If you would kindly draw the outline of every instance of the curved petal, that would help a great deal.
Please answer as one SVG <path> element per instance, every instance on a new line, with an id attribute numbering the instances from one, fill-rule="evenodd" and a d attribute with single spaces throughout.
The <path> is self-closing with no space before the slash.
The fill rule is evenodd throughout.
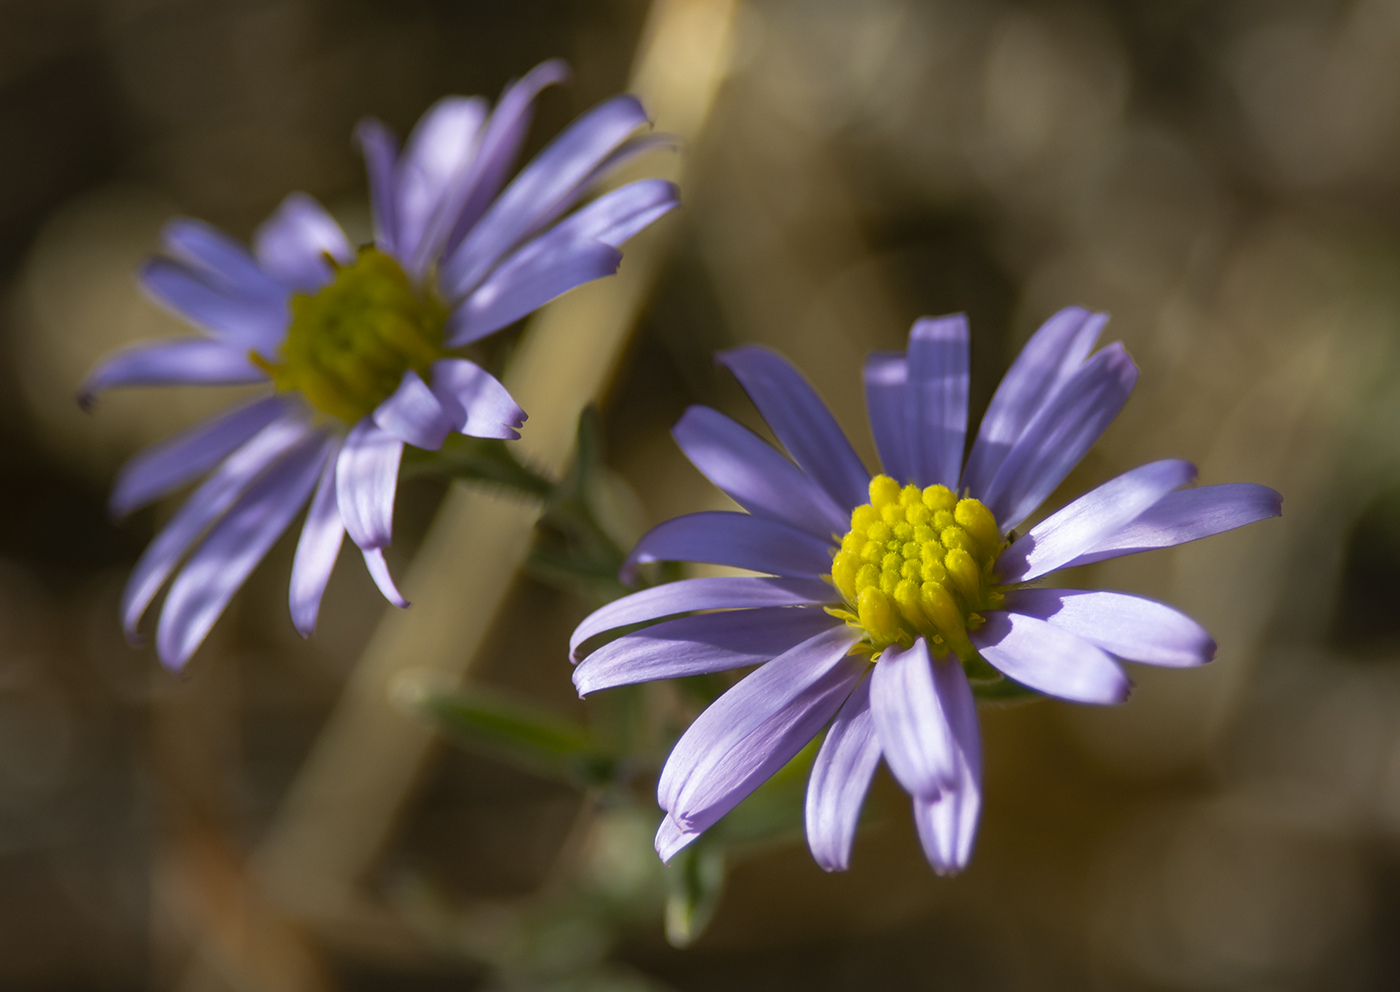
<path id="1" fill-rule="evenodd" d="M 260 267 L 255 259 L 243 245 L 209 225 L 191 218 L 178 218 L 167 223 L 162 233 L 163 245 L 171 255 L 197 268 L 201 268 L 220 284 L 220 289 L 232 296 L 261 300 L 277 307 L 286 306 L 287 289 Z"/>
<path id="2" fill-rule="evenodd" d="M 1231 530 L 1253 522 L 1281 515 L 1282 497 L 1276 490 L 1250 482 L 1201 487 L 1170 493 L 1121 529 L 1104 537 L 1066 565 L 1072 567 L 1145 551 L 1174 546 Z"/>
<path id="3" fill-rule="evenodd" d="M 633 132 L 648 122 L 644 111 L 635 97 L 624 95 L 607 100 L 576 120 L 519 173 L 445 261 L 440 270 L 440 284 L 447 299 L 457 299 L 471 292 L 507 252 L 538 228 L 542 219 L 554 216 L 559 203 L 572 196 L 598 165 Z"/>
<path id="4" fill-rule="evenodd" d="M 390 603 L 398 608 L 405 609 L 411 605 L 398 590 L 393 580 L 383 553 L 383 548 L 362 549 L 363 557 L 368 571 L 381 592 Z"/>
<path id="5" fill-rule="evenodd" d="M 335 469 L 338 444 L 332 444 L 300 535 L 293 563 L 289 587 L 289 605 L 294 627 L 302 637 L 310 637 L 314 632 L 323 595 L 339 554 L 345 532 L 339 513 L 336 497 Z"/>
<path id="6" fill-rule="evenodd" d="M 907 441 L 911 446 L 909 458 L 915 484 L 921 487 L 940 483 L 956 491 L 961 470 L 966 435 L 969 379 L 969 330 L 966 315 L 959 314 L 937 319 L 921 319 L 914 324 L 909 337 L 906 386 L 904 391 Z"/>
<path id="7" fill-rule="evenodd" d="M 806 474 L 820 485 L 845 515 L 867 501 L 870 476 L 832 415 L 802 374 L 780 355 L 762 346 L 745 346 L 719 353 L 716 359 L 734 374 L 779 440 Z"/>
<path id="8" fill-rule="evenodd" d="M 450 255 L 481 217 L 498 193 L 519 152 L 530 124 L 534 98 L 547 86 L 566 81 L 571 74 L 563 60 L 553 59 L 540 64 L 519 80 L 508 84 L 497 103 L 483 131 L 479 149 L 468 171 L 454 180 L 444 194 L 442 208 L 434 218 L 420 249 L 427 255 Z"/>
<path id="9" fill-rule="evenodd" d="M 422 277 L 433 254 L 433 246 L 423 243 L 436 214 L 442 209 L 455 177 L 465 174 L 471 166 L 488 112 L 488 103 L 480 97 L 467 98 L 452 96 L 443 98 L 426 111 L 414 128 L 396 167 L 396 189 L 397 243 L 401 258 L 416 278 Z"/>
<path id="10" fill-rule="evenodd" d="M 943 699 L 934 676 L 934 666 L 925 640 L 920 636 L 908 650 L 893 646 L 886 649 L 875 666 L 871 687 L 871 707 L 882 750 L 893 774 L 905 789 L 916 796 L 931 798 L 957 784 L 957 754 Z"/>
<path id="11" fill-rule="evenodd" d="M 162 258 L 153 258 L 146 262 L 138 274 L 138 283 L 157 303 L 196 326 L 209 332 L 225 344 L 242 351 L 256 350 L 271 357 L 285 335 L 291 313 L 285 299 L 278 302 L 267 299 L 237 295 L 226 288 L 216 285 L 207 274 L 198 273 L 181 263 Z"/>
<path id="12" fill-rule="evenodd" d="M 866 358 L 863 375 L 868 417 L 884 472 L 902 485 L 912 482 L 914 475 L 907 430 L 905 395 L 908 372 L 907 360 L 904 353 L 871 352 Z"/>
<path id="13" fill-rule="evenodd" d="M 957 774 L 956 783 L 933 799 L 917 796 L 913 797 L 915 821 L 925 855 L 937 874 L 950 875 L 961 871 L 969 863 L 980 813 L 982 785 L 982 753 L 974 697 L 961 664 L 952 656 L 934 662 L 935 678 L 953 739 Z"/>
<path id="14" fill-rule="evenodd" d="M 1003 533 L 1009 532 L 1046 499 L 1078 462 L 1122 409 L 1136 382 L 1138 370 L 1120 344 L 1112 344 L 1092 357 L 1040 410 L 1007 455 L 982 498 L 1001 526 Z"/>
<path id="15" fill-rule="evenodd" d="M 403 442 L 379 428 L 366 417 L 352 428 L 338 456 L 336 468 L 338 509 L 347 531 L 354 542 L 364 551 L 391 544 L 393 510 Z"/>
<path id="16" fill-rule="evenodd" d="M 661 861 L 668 864 L 677 853 L 700 836 L 701 831 L 688 832 L 679 827 L 670 816 L 666 815 L 662 818 L 654 842 L 655 849 Z"/>
<path id="17" fill-rule="evenodd" d="M 405 372 L 399 388 L 378 406 L 372 414 L 373 421 L 380 429 L 404 442 L 426 450 L 439 450 L 453 426 L 437 397 L 416 372 L 411 369 Z"/>
<path id="18" fill-rule="evenodd" d="M 1007 611 L 1040 619 L 1074 634 L 1121 658 L 1142 663 L 1172 667 L 1189 667 L 1209 662 L 1215 656 L 1216 644 L 1207 631 L 1193 619 L 1167 605 L 1148 599 L 1115 592 L 1041 588 L 1008 591 L 1004 605 Z"/>
<path id="19" fill-rule="evenodd" d="M 698 615 L 662 622 L 605 644 L 579 662 L 572 675 L 579 696 L 622 685 L 724 671 L 764 663 L 829 628 L 842 624 L 819 608 L 783 607 L 764 607 Z"/>
<path id="20" fill-rule="evenodd" d="M 881 750 L 869 703 L 870 679 L 864 679 L 856 686 L 835 717 L 816 758 L 810 775 L 805 802 L 805 821 L 807 840 L 814 859 L 826 872 L 847 870 L 862 805 L 880 758 Z"/>
<path id="21" fill-rule="evenodd" d="M 274 213 L 257 229 L 253 240 L 254 252 L 260 266 L 290 289 L 305 293 L 314 292 L 332 280 L 333 275 L 327 254 L 344 266 L 355 261 L 355 252 L 339 225 L 315 199 L 303 193 L 293 193 L 285 198 Z"/>
<path id="22" fill-rule="evenodd" d="M 274 420 L 287 412 L 287 406 L 277 397 L 267 397 L 239 407 L 141 452 L 128 461 L 119 472 L 109 502 L 110 513 L 119 518 L 201 476 Z"/>
<path id="23" fill-rule="evenodd" d="M 617 247 L 660 217 L 679 206 L 679 190 L 673 183 L 658 179 L 647 179 L 634 182 L 607 193 L 580 209 L 557 224 L 546 236 L 557 235 L 563 240 L 578 239 L 596 240 Z M 531 243 L 542 241 L 544 236 Z"/>
<path id="24" fill-rule="evenodd" d="M 1015 681 L 1046 694 L 1073 701 L 1098 704 L 1123 703 L 1132 686 L 1119 665 L 1105 652 L 1069 630 L 1023 614 L 1000 611 L 989 611 L 984 626 L 969 632 L 969 637 L 984 659 Z"/>
<path id="25" fill-rule="evenodd" d="M 246 354 L 217 342 L 199 338 L 187 338 L 139 345 L 120 351 L 103 361 L 86 379 L 79 390 L 78 401 L 83 408 L 90 408 L 100 392 L 117 387 L 163 385 L 227 385 L 265 382 L 267 376 L 250 362 Z"/>
<path id="26" fill-rule="evenodd" d="M 550 231 L 546 247 L 527 245 L 521 253 L 508 259 L 459 306 L 452 312 L 445 329 L 445 347 L 452 348 L 467 345 L 510 324 L 577 286 L 615 273 L 623 257 L 619 250 L 600 241 L 586 240 L 558 241 Z"/>
<path id="27" fill-rule="evenodd" d="M 708 828 L 799 752 L 839 709 L 868 666 L 866 659 L 847 654 L 858 635 L 842 625 L 813 637 L 759 668 L 710 705 L 684 733 L 668 757 L 658 784 L 658 800 L 683 831 L 694 833 Z"/>
<path id="28" fill-rule="evenodd" d="M 145 610 L 185 553 L 215 520 L 224 514 L 265 471 L 314 433 L 309 424 L 297 417 L 287 416 L 266 427 L 226 459 L 216 472 L 196 489 L 147 547 L 131 574 L 123 593 L 121 608 L 124 629 L 128 638 L 134 641 L 138 623 Z"/>
<path id="29" fill-rule="evenodd" d="M 1168 459 L 1141 466 L 1110 480 L 1073 501 L 1038 524 L 1008 547 L 996 561 L 995 569 L 1002 583 L 1028 582 L 1061 567 L 1137 517 L 1168 493 L 1195 480 L 1196 467 L 1182 460 Z"/>
<path id="30" fill-rule="evenodd" d="M 436 361 L 431 368 L 430 386 L 454 429 L 466 435 L 486 438 L 519 439 L 519 429 L 528 418 L 501 383 L 479 366 L 467 360 L 450 358 Z"/>
<path id="31" fill-rule="evenodd" d="M 667 583 L 629 595 L 604 606 L 589 615 L 573 632 L 570 643 L 570 658 L 575 664 L 579 661 L 581 645 L 592 637 L 610 630 L 699 610 L 732 609 L 774 606 L 822 605 L 839 601 L 839 596 L 831 585 L 820 580 L 755 577 L 705 577 Z"/>
<path id="32" fill-rule="evenodd" d="M 687 457 L 712 483 L 753 514 L 791 524 L 823 540 L 849 529 L 849 521 L 825 493 L 808 479 L 794 465 L 753 432 L 709 407 L 691 406 L 672 429 L 672 436 Z"/>
<path id="33" fill-rule="evenodd" d="M 1106 314 L 1096 314 L 1079 307 L 1068 307 L 1058 312 L 1043 324 L 1025 345 L 1000 383 L 984 416 L 960 482 L 973 496 L 981 498 L 1013 446 L 1039 411 L 1083 365 L 1108 319 Z"/>
<path id="34" fill-rule="evenodd" d="M 230 600 L 306 502 L 325 463 L 332 441 L 324 438 L 309 438 L 256 481 L 213 529 L 175 578 L 162 610 L 157 633 L 157 652 L 165 666 L 178 671 L 201 643 Z"/>
<path id="35" fill-rule="evenodd" d="M 793 577 L 817 578 L 830 573 L 832 545 L 793 527 L 749 514 L 723 511 L 707 511 L 674 518 L 655 527 L 642 537 L 624 563 L 620 574 L 624 582 L 633 582 L 637 564 L 656 561 L 692 561 L 718 564 Z"/>
<path id="36" fill-rule="evenodd" d="M 381 251 L 397 258 L 401 257 L 397 240 L 398 220 L 397 216 L 395 170 L 399 152 L 397 139 L 383 123 L 373 118 L 364 118 L 355 127 L 354 137 L 364 156 L 369 185 L 375 245 Z"/>

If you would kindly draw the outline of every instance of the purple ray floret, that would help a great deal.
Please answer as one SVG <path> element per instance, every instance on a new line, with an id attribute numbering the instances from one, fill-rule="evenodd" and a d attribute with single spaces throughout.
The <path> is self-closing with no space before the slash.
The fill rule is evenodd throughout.
<path id="1" fill-rule="evenodd" d="M 968 324 L 962 315 L 916 322 L 906 353 L 874 353 L 863 368 L 868 410 L 887 490 L 892 479 L 926 522 L 942 498 L 924 487 L 948 486 L 986 518 L 981 536 L 993 590 L 967 609 L 963 645 L 921 628 L 890 636 L 871 633 L 899 621 L 863 613 L 840 587 L 832 560 L 876 483 L 809 383 L 781 355 L 750 346 L 720 355 L 764 416 L 785 453 L 715 410 L 693 406 L 672 432 L 689 461 L 746 511 L 693 513 L 660 524 L 639 541 L 622 572 L 628 582 L 647 561 L 685 560 L 741 567 L 761 575 L 687 580 L 638 592 L 596 611 L 579 626 L 570 645 L 580 694 L 631 683 L 759 665 L 708 708 L 679 739 L 662 772 L 657 796 L 664 813 L 656 848 L 667 861 L 827 728 L 808 781 L 806 832 L 813 856 L 826 871 L 847 869 L 863 800 L 881 758 L 909 796 L 926 859 L 938 874 L 957 873 L 969 863 L 982 803 L 982 758 L 974 691 L 999 684 L 1082 703 L 1109 704 L 1126 700 L 1131 684 L 1121 661 L 1182 668 L 1211 661 L 1217 645 L 1198 623 L 1166 604 L 1120 593 L 1022 586 L 1060 569 L 1206 537 L 1281 513 L 1280 494 L 1262 485 L 1240 483 L 1193 488 L 1196 467 L 1172 458 L 1132 469 L 1079 497 L 1017 537 L 1013 532 L 1059 485 L 1124 407 L 1138 372 L 1120 343 L 1092 352 L 1107 318 L 1074 306 L 1056 314 L 1031 337 L 998 388 L 964 463 L 969 372 Z M 940 616 L 935 598 L 919 619 Z"/>
<path id="2" fill-rule="evenodd" d="M 308 502 L 291 576 L 289 600 L 294 626 L 305 637 L 314 631 L 324 590 L 346 535 L 361 550 L 368 571 L 390 603 L 406 607 L 383 557 L 391 538 L 398 469 L 405 444 L 437 451 L 452 432 L 483 438 L 516 439 L 527 417 L 502 384 L 481 367 L 451 351 L 495 332 L 576 286 L 617 271 L 623 242 L 678 205 L 675 185 L 656 179 L 633 182 L 583 203 L 616 165 L 657 144 L 641 105 L 628 95 L 607 101 L 572 124 L 507 183 L 529 128 L 534 99 L 543 88 L 568 79 L 567 67 L 557 60 L 544 63 L 507 87 L 493 110 L 483 98 L 446 97 L 427 111 L 403 146 L 384 124 L 366 119 L 354 132 L 367 167 L 375 242 L 358 251 L 322 205 L 301 192 L 288 196 L 254 235 L 251 250 L 202 222 L 177 218 L 164 231 L 163 254 L 143 266 L 139 281 L 149 296 L 201 332 L 198 336 L 138 344 L 109 357 L 88 376 L 78 395 L 86 408 L 105 390 L 119 386 L 260 384 L 277 390 L 135 456 L 121 472 L 110 503 L 119 517 L 188 484 L 200 483 L 141 558 L 122 597 L 123 624 L 129 639 L 160 590 L 170 581 L 155 640 L 159 657 L 172 670 L 183 667 L 247 577 Z M 323 363 L 314 348 L 354 347 L 313 337 L 315 307 L 361 308 L 348 316 L 379 334 L 371 306 L 343 301 L 390 298 L 331 294 L 346 271 L 350 280 L 367 253 L 380 289 L 396 290 L 427 337 L 417 352 L 404 345 L 386 386 L 372 375 L 340 375 L 335 359 Z M 372 342 L 352 360 L 383 363 L 384 346 Z"/>

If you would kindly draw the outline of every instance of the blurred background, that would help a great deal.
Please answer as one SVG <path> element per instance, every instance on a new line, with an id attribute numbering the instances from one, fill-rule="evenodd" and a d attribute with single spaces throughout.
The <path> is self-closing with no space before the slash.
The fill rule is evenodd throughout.
<path id="1" fill-rule="evenodd" d="M 705 402 L 757 424 L 739 389 L 712 367 L 712 350 L 749 340 L 779 348 L 807 372 L 872 466 L 858 373 L 866 350 L 898 348 L 916 316 L 966 310 L 973 326 L 973 418 L 1032 329 L 1069 303 L 1112 312 L 1106 340 L 1123 340 L 1143 372 L 1133 401 L 1050 505 L 1142 462 L 1176 455 L 1198 463 L 1203 483 L 1258 481 L 1284 492 L 1285 516 L 1193 546 L 1090 566 L 1063 583 L 1134 591 L 1173 603 L 1206 624 L 1221 645 L 1217 661 L 1196 672 L 1136 669 L 1133 701 L 1110 711 L 1045 701 L 983 712 L 988 798 L 972 868 L 955 880 L 936 879 L 923 861 L 898 789 L 882 770 L 849 873 L 822 874 L 797 838 L 736 857 L 709 929 L 685 950 L 667 945 L 647 817 L 582 829 L 578 791 L 442 742 L 392 792 L 362 799 L 391 825 L 355 872 L 356 910 L 302 915 L 258 894 L 247 859 L 287 823 L 287 793 L 387 607 L 356 563 L 341 562 L 313 641 L 297 638 L 284 605 L 292 542 L 278 544 L 180 678 L 122 640 L 115 611 L 125 576 L 173 502 L 115 524 L 103 506 L 116 468 L 135 451 L 229 403 L 233 389 L 109 395 L 90 416 L 73 402 L 77 382 L 113 347 L 181 328 L 139 295 L 131 275 L 172 214 L 196 215 L 244 239 L 291 189 L 314 193 L 361 239 L 369 239 L 362 166 L 349 140 L 355 120 L 373 113 L 403 133 L 442 94 L 489 94 L 549 56 L 567 58 L 575 80 L 542 96 L 527 152 L 537 149 L 580 111 L 627 86 L 654 11 L 645 0 L 398 0 L 5 0 L 0 5 L 0 479 L 0 987 L 27 990 L 804 989 L 1362 990 L 1400 987 L 1400 482 L 1400 1 L 1216 0 L 755 0 L 719 5 L 723 38 L 701 66 L 673 63 L 674 86 L 707 71 L 706 118 L 680 152 L 686 203 L 625 261 L 648 275 L 640 316 L 602 399 L 606 459 L 630 505 L 618 534 L 723 501 L 674 449 L 667 432 L 689 402 Z M 475 563 L 506 597 L 470 664 L 470 679 L 572 718 L 583 713 L 568 679 L 567 635 L 589 605 L 502 565 Z M 520 972 L 521 914 L 549 899 L 583 843 L 598 886 L 644 911 L 610 920 L 606 935 L 563 925 L 529 938 L 569 960 L 607 956 L 607 971 L 573 983 L 566 962 L 546 985 Z M 393 563 L 407 569 L 447 486 L 415 477 L 401 491 Z M 714 29 L 703 0 L 670 0 L 680 36 Z"/>

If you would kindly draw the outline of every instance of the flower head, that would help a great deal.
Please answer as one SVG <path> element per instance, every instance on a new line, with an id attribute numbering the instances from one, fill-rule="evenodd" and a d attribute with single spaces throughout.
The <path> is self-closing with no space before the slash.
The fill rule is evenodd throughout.
<path id="1" fill-rule="evenodd" d="M 452 431 L 485 438 L 515 439 L 527 416 L 498 381 L 457 352 L 579 284 L 616 272 L 623 242 L 678 204 L 675 186 L 657 179 L 631 183 L 574 209 L 605 174 L 658 139 L 632 136 L 648 122 L 637 99 L 625 95 L 605 102 L 578 119 L 505 186 L 540 90 L 567 77 L 563 64 L 552 60 L 508 86 L 493 111 L 481 98 L 444 98 L 422 117 L 401 153 L 389 129 L 370 119 L 356 129 L 368 170 L 374 225 L 374 244 L 354 248 L 329 214 L 311 197 L 293 193 L 256 232 L 251 251 L 197 220 L 173 220 L 164 231 L 165 256 L 147 262 L 140 279 L 147 293 L 203 331 L 202 336 L 138 345 L 108 358 L 88 377 L 79 396 L 85 406 L 105 388 L 136 385 L 264 383 L 270 393 L 138 455 L 123 468 L 110 501 L 118 516 L 207 475 L 144 553 L 125 590 L 121 611 L 129 638 L 159 590 L 174 575 L 156 633 L 162 662 L 178 668 L 190 657 L 247 576 L 309 500 L 291 577 L 290 604 L 295 627 L 308 637 L 344 536 L 348 532 L 387 599 L 405 607 L 383 559 L 390 540 L 398 470 L 404 444 L 436 451 Z"/>
<path id="2" fill-rule="evenodd" d="M 672 431 L 685 454 L 713 483 L 749 512 L 698 512 L 663 523 L 641 538 L 623 573 L 648 560 L 686 560 L 740 567 L 767 575 L 689 579 L 632 594 L 593 613 L 573 633 L 574 681 L 581 694 L 623 684 L 758 666 L 699 715 L 673 748 L 660 777 L 658 799 L 666 812 L 655 843 L 668 860 L 828 728 L 809 778 L 805 821 L 812 855 L 828 871 L 847 868 L 860 807 L 881 757 L 909 795 L 926 857 L 940 874 L 962 870 L 970 856 L 981 804 L 981 750 L 974 698 L 1029 690 L 1083 703 L 1121 703 L 1131 687 L 1118 659 L 1168 666 L 1200 665 L 1214 657 L 1215 643 L 1194 620 L 1163 604 L 1125 594 L 1027 586 L 1057 569 L 1191 541 L 1281 513 L 1281 496 L 1263 485 L 1235 484 L 1190 488 L 1196 469 L 1184 461 L 1166 460 L 1136 468 L 1085 494 L 1018 536 L 1014 531 L 1066 477 L 1121 409 L 1135 384 L 1138 370 L 1119 343 L 1091 354 L 1106 317 L 1071 307 L 1053 316 L 1028 342 L 999 386 L 964 465 L 969 367 L 968 326 L 963 316 L 917 322 L 905 353 L 871 355 L 865 366 L 866 403 L 883 470 L 873 478 L 812 388 L 785 359 L 761 347 L 743 347 L 721 354 L 792 460 L 716 410 L 693 406 Z M 625 627 L 633 629 L 587 652 L 602 636 Z"/>

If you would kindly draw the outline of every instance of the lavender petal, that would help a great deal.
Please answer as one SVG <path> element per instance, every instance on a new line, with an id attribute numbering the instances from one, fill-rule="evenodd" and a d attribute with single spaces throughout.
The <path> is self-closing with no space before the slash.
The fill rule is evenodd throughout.
<path id="1" fill-rule="evenodd" d="M 981 498 L 1013 446 L 1042 407 L 1052 399 L 1087 359 L 1108 318 L 1106 314 L 1095 314 L 1078 307 L 1069 307 L 1058 312 L 1043 324 L 1025 345 L 1001 382 L 984 416 L 960 482 L 975 497 Z"/>
<path id="2" fill-rule="evenodd" d="M 884 473 L 903 485 L 912 482 L 915 474 L 911 460 L 906 417 L 905 395 L 908 373 L 907 359 L 904 353 L 873 352 L 866 357 L 863 375 L 868 416 Z"/>
<path id="3" fill-rule="evenodd" d="M 1006 611 L 1036 618 L 1068 631 L 1121 658 L 1142 663 L 1171 667 L 1188 667 L 1208 663 L 1215 656 L 1216 644 L 1205 629 L 1191 618 L 1167 605 L 1148 599 L 1114 592 L 1043 588 L 1008 591 L 1004 605 Z"/>
<path id="4" fill-rule="evenodd" d="M 372 118 L 364 118 L 355 127 L 354 137 L 364 156 L 369 185 L 375 245 L 378 250 L 397 258 L 401 258 L 396 236 L 398 228 L 395 170 L 399 152 L 397 139 L 382 122 Z"/>
<path id="5" fill-rule="evenodd" d="M 870 707 L 870 679 L 864 679 L 853 690 L 834 719 L 816 758 L 810 775 L 805 802 L 805 821 L 808 844 L 814 859 L 826 871 L 843 871 L 848 868 L 861 808 L 881 755 L 881 750 Z"/>
<path id="6" fill-rule="evenodd" d="M 1076 634 L 1045 621 L 1017 613 L 989 611 L 984 626 L 969 632 L 969 637 L 984 659 L 1015 681 L 1046 694 L 1073 701 L 1098 704 L 1122 703 L 1127 697 L 1132 685 L 1119 665 L 1107 653 Z"/>
<path id="7" fill-rule="evenodd" d="M 907 363 L 907 382 L 904 391 L 907 441 L 910 445 L 909 458 L 915 484 L 922 487 L 939 483 L 956 490 L 961 469 L 966 433 L 970 370 L 968 322 L 964 314 L 917 321 L 910 332 Z"/>
<path id="8" fill-rule="evenodd" d="M 728 417 L 708 407 L 691 406 L 672 429 L 672 436 L 687 457 L 712 483 L 753 514 L 793 525 L 823 540 L 849 529 L 848 520 L 825 492 L 812 483 L 801 471 L 757 435 Z"/>
<path id="9" fill-rule="evenodd" d="M 875 666 L 871 687 L 871 708 L 882 751 L 893 774 L 905 789 L 916 796 L 931 798 L 957 783 L 957 753 L 948 718 L 934 675 L 934 666 L 925 640 L 920 636 L 908 650 L 894 645 L 886 649 Z"/>
<path id="10" fill-rule="evenodd" d="M 829 573 L 831 566 L 831 544 L 785 524 L 748 514 L 723 511 L 706 511 L 674 518 L 655 527 L 640 539 L 624 564 L 620 574 L 624 582 L 633 583 L 637 564 L 656 561 L 694 561 L 725 565 L 789 577 L 818 578 Z"/>
<path id="11" fill-rule="evenodd" d="M 1122 409 L 1137 380 L 1138 370 L 1121 345 L 1113 344 L 1097 353 L 1040 409 L 1010 451 L 981 499 L 998 519 L 1004 534 L 1016 526 L 1056 488 Z"/>
<path id="12" fill-rule="evenodd" d="M 338 456 L 336 469 L 338 508 L 348 534 L 363 551 L 381 548 L 391 543 L 393 513 L 398 471 L 404 442 L 379 428 L 370 418 L 364 418 L 352 428 Z"/>
<path id="13" fill-rule="evenodd" d="M 380 429 L 404 442 L 426 450 L 439 450 L 453 426 L 440 401 L 416 372 L 411 369 L 405 372 L 397 390 L 374 410 L 371 418 Z"/>
<path id="14" fill-rule="evenodd" d="M 1249 483 L 1235 483 L 1201 487 L 1170 493 L 1121 529 L 1109 535 L 1068 563 L 1066 567 L 1088 564 L 1138 552 L 1174 546 L 1228 531 L 1261 520 L 1281 515 L 1282 496 L 1270 487 Z"/>
<path id="15" fill-rule="evenodd" d="M 410 136 L 396 167 L 396 242 L 401 259 L 415 280 L 421 280 L 426 272 L 425 262 L 432 257 L 434 246 L 424 246 L 424 239 L 434 218 L 443 207 L 455 177 L 465 174 L 471 165 L 488 111 L 488 103 L 482 98 L 445 97 L 433 105 L 420 119 Z"/>
<path id="16" fill-rule="evenodd" d="M 1168 459 L 1141 466 L 1117 477 L 1078 498 L 1044 520 L 1010 545 L 996 561 L 995 569 L 1002 583 L 1028 582 L 1063 566 L 1137 517 L 1171 491 L 1189 483 L 1195 478 L 1196 470 L 1189 462 Z"/>
<path id="17" fill-rule="evenodd" d="M 570 658 L 575 664 L 579 661 L 581 645 L 592 637 L 613 629 L 695 611 L 780 606 L 820 605 L 839 601 L 839 596 L 829 583 L 813 579 L 789 579 L 758 577 L 706 577 L 667 583 L 629 595 L 604 606 L 588 616 L 573 632 L 570 643 Z"/>
<path id="18" fill-rule="evenodd" d="M 806 474 L 820 485 L 845 514 L 867 501 L 870 476 L 832 415 L 802 374 L 777 353 L 760 346 L 745 346 L 720 353 L 716 359 L 734 374 L 779 440 Z"/>
<path id="19" fill-rule="evenodd" d="M 406 609 L 411 605 L 398 590 L 393 580 L 383 553 L 383 548 L 361 549 L 367 569 L 380 591 L 391 604 L 401 609 Z"/>
<path id="20" fill-rule="evenodd" d="M 316 200 L 304 193 L 293 193 L 285 198 L 274 213 L 258 228 L 253 238 L 254 252 L 260 266 L 291 290 L 302 293 L 313 293 L 331 281 L 333 272 L 325 257 L 329 255 L 342 265 L 352 264 L 356 254 L 341 228 Z"/>
<path id="21" fill-rule="evenodd" d="M 240 352 L 254 350 L 272 358 L 285 335 L 290 315 L 285 297 L 280 303 L 267 299 L 238 295 L 216 284 L 207 273 L 198 273 L 181 263 L 162 258 L 153 258 L 145 263 L 138 275 L 139 284 L 157 303 L 189 322 L 215 336 L 218 340 Z"/>
<path id="22" fill-rule="evenodd" d="M 677 825 L 670 815 L 665 815 L 660 823 L 654 842 L 655 849 L 661 861 L 668 864 L 677 853 L 700 836 L 701 831 L 687 832 Z"/>
<path id="23" fill-rule="evenodd" d="M 961 871 L 969 862 L 980 813 L 982 783 L 982 759 L 980 733 L 973 694 L 961 664 L 952 656 L 934 661 L 935 679 L 954 742 L 957 776 L 955 784 L 932 799 L 919 796 L 913 798 L 916 825 L 926 857 L 939 875 L 950 875 Z"/>
<path id="24" fill-rule="evenodd" d="M 710 705 L 684 733 L 668 757 L 658 784 L 658 800 L 684 832 L 698 832 L 709 827 L 800 751 L 838 710 L 869 665 L 864 659 L 847 654 L 857 635 L 842 625 L 813 637 L 759 668 Z"/>
<path id="25" fill-rule="evenodd" d="M 162 233 L 163 244 L 171 255 L 194 268 L 205 270 L 203 274 L 217 284 L 222 291 L 231 296 L 264 301 L 275 307 L 286 306 L 287 289 L 261 268 L 245 247 L 208 224 L 188 218 L 178 218 L 167 223 Z"/>
<path id="26" fill-rule="evenodd" d="M 293 563 L 289 587 L 289 605 L 294 627 L 302 637 L 309 637 L 314 633 L 323 594 L 337 560 L 345 532 L 337 507 L 335 469 L 338 444 L 334 444 L 329 452 L 300 535 Z"/>
<path id="27" fill-rule="evenodd" d="M 186 338 L 137 345 L 118 352 L 103 361 L 85 380 L 79 390 L 78 401 L 84 409 L 92 406 L 98 394 L 108 389 L 120 387 L 159 385 L 224 385 L 266 382 L 266 375 L 250 362 L 246 354 L 218 342 L 199 338 Z"/>
<path id="28" fill-rule="evenodd" d="M 466 435 L 486 438 L 517 439 L 527 416 L 500 382 L 475 363 L 461 359 L 450 358 L 436 361 L 431 368 L 430 386 L 454 429 Z"/>

